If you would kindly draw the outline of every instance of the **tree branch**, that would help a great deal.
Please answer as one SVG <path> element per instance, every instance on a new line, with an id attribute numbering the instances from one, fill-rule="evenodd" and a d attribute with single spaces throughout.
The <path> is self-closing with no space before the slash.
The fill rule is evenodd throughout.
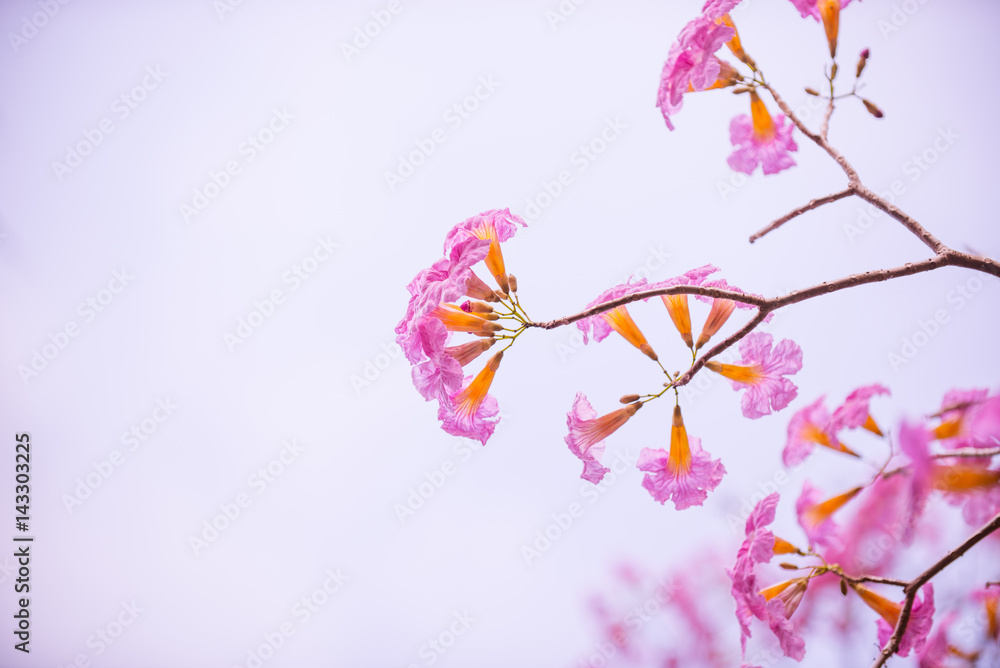
<path id="1" fill-rule="evenodd" d="M 781 217 L 775 220 L 766 227 L 749 237 L 749 242 L 753 243 L 758 239 L 781 226 L 785 223 L 811 210 L 854 194 L 854 186 L 849 186 L 844 190 L 822 197 L 811 200 L 806 204 L 795 209 Z"/>
<path id="2" fill-rule="evenodd" d="M 891 656 L 898 651 L 900 642 L 907 628 L 916 595 L 920 588 L 945 568 L 961 557 L 971 548 L 991 533 L 1000 528 L 1000 513 L 960 545 L 952 550 L 945 556 L 903 587 L 906 595 L 901 613 L 893 633 L 886 646 L 882 651 L 872 668 L 881 668 Z"/>

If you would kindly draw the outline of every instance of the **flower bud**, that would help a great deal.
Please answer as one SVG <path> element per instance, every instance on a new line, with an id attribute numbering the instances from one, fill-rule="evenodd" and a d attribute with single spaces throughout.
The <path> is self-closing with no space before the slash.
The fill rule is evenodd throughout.
<path id="1" fill-rule="evenodd" d="M 880 108 L 873 103 L 866 99 L 861 98 L 864 105 L 870 114 L 877 118 L 881 118 L 885 115 Z"/>
<path id="2" fill-rule="evenodd" d="M 810 87 L 806 87 L 805 90 L 806 93 L 812 96 L 820 96 L 819 92 L 814 89 Z"/>
<path id="3" fill-rule="evenodd" d="M 517 280 L 515 276 L 511 274 L 507 276 L 510 292 L 515 293 L 517 292 Z"/>
<path id="4" fill-rule="evenodd" d="M 866 65 L 870 52 L 868 48 L 866 48 L 860 53 L 860 57 L 856 69 L 856 77 L 860 77 Z"/>
<path id="5" fill-rule="evenodd" d="M 638 401 L 640 397 L 638 394 L 630 394 L 620 397 L 620 403 L 625 404 L 630 404 Z"/>

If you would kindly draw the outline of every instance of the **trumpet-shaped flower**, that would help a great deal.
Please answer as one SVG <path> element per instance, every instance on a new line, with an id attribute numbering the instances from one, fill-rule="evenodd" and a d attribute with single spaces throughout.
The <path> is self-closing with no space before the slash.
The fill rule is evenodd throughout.
<path id="1" fill-rule="evenodd" d="M 839 15 L 841 10 L 850 4 L 851 0 L 791 0 L 792 4 L 798 9 L 802 17 L 811 17 L 823 23 L 831 57 L 835 58 L 839 28 Z"/>
<path id="2" fill-rule="evenodd" d="M 785 115 L 780 115 L 776 123 L 755 91 L 750 91 L 751 116 L 741 115 L 733 119 L 730 126 L 730 137 L 732 145 L 738 148 L 728 157 L 728 163 L 732 169 L 751 175 L 759 163 L 765 175 L 777 173 L 796 164 L 789 152 L 797 151 L 797 145 L 792 137 L 794 125 L 786 122 Z"/>
<path id="3" fill-rule="evenodd" d="M 695 345 L 695 350 L 700 350 L 718 331 L 725 323 L 736 309 L 757 309 L 755 305 L 730 299 L 709 297 L 701 295 L 696 295 L 696 299 L 711 303 L 710 312 Z M 747 294 L 741 289 L 728 283 L 723 279 L 703 283 L 705 287 L 713 287 L 743 294 Z M 768 322 L 773 318 L 773 313 L 768 313 L 763 322 Z M 751 296 L 760 297 L 760 296 L 750 292 Z"/>
<path id="4" fill-rule="evenodd" d="M 691 330 L 691 320 L 687 294 L 679 294 L 675 295 L 662 295 L 661 298 L 675 327 L 680 334 L 683 341 L 689 348 L 693 346 L 693 340 Z"/>
<path id="5" fill-rule="evenodd" d="M 989 396 L 987 389 L 965 391 L 952 390 L 945 394 L 939 414 L 941 421 L 933 435 L 941 441 L 946 448 L 981 448 L 994 447 L 1000 443 L 1000 395 Z"/>
<path id="6" fill-rule="evenodd" d="M 890 394 L 889 389 L 877 383 L 858 388 L 847 396 L 844 403 L 834 411 L 831 421 L 831 430 L 836 433 L 845 428 L 851 429 L 861 427 L 879 436 L 883 435 L 870 413 L 870 400 L 876 396 Z"/>
<path id="7" fill-rule="evenodd" d="M 438 419 L 442 421 L 442 428 L 450 434 L 479 440 L 484 445 L 495 430 L 499 408 L 496 400 L 488 392 L 503 355 L 502 351 L 494 355 L 475 377 L 467 377 L 461 390 L 449 394 L 448 401 L 442 401 L 439 406 Z"/>
<path id="8" fill-rule="evenodd" d="M 782 456 L 785 466 L 795 466 L 803 462 L 817 445 L 857 457 L 857 454 L 838 440 L 835 431 L 831 426 L 831 418 L 824 404 L 824 396 L 819 399 L 795 413 L 789 423 L 787 432 L 788 436 Z"/>
<path id="9" fill-rule="evenodd" d="M 800 347 L 789 339 L 782 340 L 777 346 L 773 346 L 773 338 L 769 333 L 752 332 L 740 341 L 741 365 L 722 364 L 711 360 L 705 366 L 732 381 L 733 390 L 746 389 L 741 404 L 743 413 L 747 418 L 755 419 L 786 407 L 797 395 L 797 387 L 784 376 L 793 374 L 800 370 L 802 365 L 802 353 Z"/>
<path id="10" fill-rule="evenodd" d="M 915 598 L 907 626 L 899 645 L 898 654 L 903 657 L 908 656 L 911 650 L 920 651 L 924 644 L 931 629 L 935 610 L 932 584 L 928 583 L 921 588 L 921 598 Z M 879 644 L 883 647 L 887 644 L 898 622 L 902 609 L 902 604 L 891 601 L 860 584 L 852 586 L 865 603 L 881 617 L 877 622 Z"/>
<path id="11" fill-rule="evenodd" d="M 433 399 L 446 400 L 450 391 L 454 391 L 461 387 L 463 379 L 461 364 L 447 352 L 446 344 L 449 334 L 442 322 L 436 318 L 424 317 L 418 326 L 419 338 L 422 344 L 422 351 L 427 359 L 412 368 L 412 377 L 414 384 L 422 396 L 428 401 Z"/>
<path id="12" fill-rule="evenodd" d="M 805 532 L 811 545 L 825 547 L 842 545 L 838 528 L 831 518 L 833 514 L 861 492 L 863 488 L 857 487 L 843 494 L 824 500 L 822 492 L 807 481 L 804 484 L 802 493 L 796 503 L 796 512 L 799 523 Z"/>
<path id="13" fill-rule="evenodd" d="M 745 539 L 739 549 L 733 569 L 726 572 L 732 582 L 731 592 L 736 602 L 736 614 L 741 628 L 741 646 L 745 657 L 746 641 L 751 636 L 750 619 L 755 616 L 765 620 L 767 601 L 759 592 L 754 571 L 757 565 L 770 562 L 774 554 L 775 536 L 767 527 L 774 521 L 779 494 L 772 493 L 759 502 L 752 510 L 745 523 Z"/>
<path id="14" fill-rule="evenodd" d="M 734 49 L 742 53 L 734 25 L 724 20 L 728 12 L 737 5 L 739 0 L 710 0 L 704 6 L 701 14 L 686 25 L 672 46 L 662 72 L 657 98 L 657 105 L 661 110 L 668 129 L 674 130 L 670 115 L 680 110 L 684 93 L 733 85 L 741 79 L 733 67 L 714 55 L 725 44 L 737 39 Z"/>
<path id="15" fill-rule="evenodd" d="M 584 462 L 584 469 L 581 478 L 595 484 L 599 483 L 609 469 L 603 466 L 600 460 L 604 452 L 604 440 L 623 425 L 642 407 L 642 403 L 633 403 L 599 418 L 584 394 L 578 392 L 571 410 L 567 415 L 568 434 L 564 439 L 571 452 Z"/>
<path id="16" fill-rule="evenodd" d="M 406 314 L 395 329 L 397 340 L 407 358 L 413 364 L 417 364 L 424 359 L 423 345 L 417 330 L 420 320 L 444 302 L 453 301 L 466 294 L 468 281 L 472 273 L 472 266 L 486 257 L 489 244 L 482 240 L 471 238 L 455 244 L 449 250 L 446 257 L 438 260 L 430 268 L 420 271 L 407 287 L 411 295 Z"/>
<path id="17" fill-rule="evenodd" d="M 688 437 L 679 406 L 675 405 L 670 438 L 670 450 L 644 448 L 640 453 L 637 468 L 646 472 L 642 484 L 656 500 L 662 504 L 671 499 L 678 511 L 696 505 L 702 505 L 708 493 L 717 487 L 726 471 L 720 460 L 712 460 L 709 454 L 701 449 L 699 439 Z"/>
<path id="18" fill-rule="evenodd" d="M 500 244 L 510 239 L 516 232 L 518 225 L 525 227 L 527 223 L 506 208 L 486 211 L 470 218 L 455 226 L 448 234 L 445 241 L 445 253 L 449 253 L 454 246 L 472 238 L 490 242 L 485 260 L 487 267 L 497 281 L 504 293 L 509 292 L 506 270 Z"/>

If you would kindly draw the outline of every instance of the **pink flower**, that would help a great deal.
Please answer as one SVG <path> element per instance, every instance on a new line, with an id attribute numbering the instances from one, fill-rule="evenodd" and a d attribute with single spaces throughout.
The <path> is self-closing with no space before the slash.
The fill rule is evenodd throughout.
<path id="1" fill-rule="evenodd" d="M 856 454 L 838 441 L 835 431 L 831 427 L 830 416 L 824 404 L 824 396 L 795 413 L 789 423 L 787 432 L 788 436 L 782 455 L 784 466 L 792 467 L 802 463 L 811 453 L 816 444 L 835 450 L 856 456 Z"/>
<path id="2" fill-rule="evenodd" d="M 495 354 L 475 377 L 467 377 L 461 390 L 448 394 L 448 401 L 443 401 L 439 404 L 438 419 L 442 421 L 442 427 L 447 433 L 457 436 L 472 438 L 480 441 L 484 445 L 495 430 L 499 410 L 497 401 L 488 392 L 503 355 L 502 351 Z"/>
<path id="3" fill-rule="evenodd" d="M 572 409 L 567 415 L 568 434 L 564 439 L 571 452 L 583 461 L 584 469 L 581 478 L 597 485 L 609 470 L 601 464 L 600 460 L 604 452 L 604 439 L 613 433 L 641 408 L 642 403 L 634 403 L 599 418 L 583 393 L 577 393 Z"/>
<path id="4" fill-rule="evenodd" d="M 849 574 L 859 575 L 884 573 L 901 553 L 898 546 L 907 525 L 908 486 L 909 482 L 904 475 L 897 475 L 887 478 L 879 477 L 862 493 L 857 511 L 844 524 L 840 534 L 843 543 L 827 550 L 825 556 L 829 561 L 841 564 Z"/>
<path id="5" fill-rule="evenodd" d="M 708 361 L 706 367 L 730 379 L 735 390 L 746 389 L 741 403 L 743 413 L 747 418 L 755 419 L 786 407 L 797 395 L 797 387 L 784 376 L 793 374 L 800 370 L 802 365 L 802 352 L 798 345 L 786 338 L 772 348 L 773 338 L 769 333 L 752 332 L 740 341 L 741 365 L 731 365 Z"/>
<path id="6" fill-rule="evenodd" d="M 419 272 L 407 287 L 411 295 L 406 314 L 395 329 L 397 340 L 408 360 L 415 365 L 424 359 L 423 346 L 417 331 L 420 320 L 443 302 L 453 301 L 464 295 L 467 289 L 466 284 L 472 273 L 471 267 L 486 257 L 490 243 L 478 239 L 470 238 L 461 243 L 454 244 L 448 251 L 447 257 L 438 260 L 429 268 Z"/>
<path id="7" fill-rule="evenodd" d="M 509 288 L 504 260 L 501 250 L 500 243 L 508 240 L 516 233 L 518 224 L 525 228 L 526 224 L 520 217 L 513 214 L 507 208 L 483 212 L 456 225 L 447 235 L 444 246 L 446 254 L 450 253 L 452 248 L 470 239 L 489 240 L 489 250 L 485 259 L 487 267 L 493 275 L 503 292 L 509 292 Z"/>
<path id="8" fill-rule="evenodd" d="M 699 438 L 688 438 L 679 407 L 675 405 L 669 450 L 644 448 L 640 453 L 637 468 L 646 472 L 642 484 L 656 500 L 663 504 L 668 500 L 672 499 L 677 510 L 682 510 L 695 505 L 702 505 L 708 493 L 716 488 L 725 473 L 725 469 L 718 459 L 712 460 L 709 454 L 701 449 Z"/>
<path id="9" fill-rule="evenodd" d="M 791 0 L 794 6 L 799 10 L 802 17 L 812 16 L 814 19 L 822 21 L 828 42 L 831 58 L 835 58 L 839 28 L 839 15 L 841 10 L 849 4 L 851 0 Z"/>
<path id="10" fill-rule="evenodd" d="M 821 17 L 819 5 L 822 4 L 823 0 L 791 0 L 792 3 L 799 12 L 803 18 L 811 17 L 818 21 L 822 18 Z M 850 4 L 851 0 L 840 0 L 840 10 Z"/>
<path id="11" fill-rule="evenodd" d="M 766 613 L 768 625 L 777 638 L 785 655 L 797 661 L 801 661 L 805 654 L 805 643 L 803 638 L 798 635 L 786 609 L 786 603 L 777 597 L 767 602 Z"/>
<path id="12" fill-rule="evenodd" d="M 582 319 L 577 322 L 577 328 L 583 333 L 584 343 L 589 343 L 590 335 L 598 342 L 604 340 L 612 331 L 616 331 L 631 343 L 653 359 L 657 359 L 642 333 L 632 319 L 624 304 L 608 311 Z M 617 285 L 605 291 L 587 305 L 587 309 L 639 292 L 679 285 L 699 285 L 706 276 L 719 270 L 711 265 L 706 265 L 689 271 L 682 275 L 652 284 L 648 284 L 645 278 Z"/>
<path id="13" fill-rule="evenodd" d="M 766 601 L 759 591 L 754 572 L 757 565 L 770 562 L 773 555 L 775 536 L 767 527 L 774 521 L 779 495 L 773 492 L 755 506 L 746 522 L 745 529 L 745 539 L 738 552 L 735 564 L 732 570 L 726 570 L 732 582 L 731 592 L 736 602 L 736 613 L 741 629 L 741 647 L 745 657 L 746 641 L 751 636 L 750 623 L 752 615 L 762 619 L 766 619 Z"/>
<path id="14" fill-rule="evenodd" d="M 919 652 L 924 645 L 933 625 L 934 606 L 933 585 L 928 583 L 921 588 L 922 598 L 915 598 L 908 624 L 900 643 L 898 652 L 899 656 L 906 657 L 912 649 Z M 878 631 L 878 639 L 880 646 L 884 647 L 891 637 L 900 614 L 902 608 L 902 604 L 895 604 L 895 609 L 890 608 L 890 614 L 882 614 L 882 618 L 877 621 Z"/>
<path id="15" fill-rule="evenodd" d="M 713 55 L 724 45 L 738 36 L 726 14 L 739 3 L 731 0 L 711 0 L 705 4 L 701 14 L 686 25 L 672 46 L 662 72 L 657 98 L 657 105 L 661 110 L 668 129 L 675 129 L 669 116 L 681 109 L 683 95 L 688 92 L 698 91 L 735 84 L 740 78 L 732 66 Z M 743 52 L 737 41 L 734 48 Z"/>
<path id="16" fill-rule="evenodd" d="M 427 359 L 412 368 L 413 382 L 422 396 L 428 401 L 433 399 L 446 400 L 449 393 L 461 387 L 463 378 L 462 365 L 451 355 L 447 353 L 446 344 L 449 334 L 444 325 L 438 318 L 424 317 L 417 326 L 417 333 L 422 346 L 422 353 Z"/>
<path id="17" fill-rule="evenodd" d="M 698 350 L 706 344 L 711 338 L 725 323 L 736 308 L 743 309 L 757 309 L 754 305 L 729 299 L 714 298 L 696 294 L 696 299 L 711 304 L 711 309 L 694 349 Z M 704 287 L 713 287 L 743 294 L 747 294 L 738 287 L 730 285 L 723 279 L 705 282 Z M 770 313 L 765 317 L 764 322 L 769 322 L 773 317 L 774 313 Z M 754 293 L 749 293 L 753 296 L 761 297 Z"/>
<path id="18" fill-rule="evenodd" d="M 949 657 L 954 656 L 948 641 L 948 632 L 958 616 L 954 612 L 949 614 L 938 623 L 936 631 L 927 641 L 923 648 L 918 654 L 919 668 L 946 668 L 949 664 Z"/>
<path id="19" fill-rule="evenodd" d="M 942 444 L 949 449 L 966 448 L 986 448 L 1000 446 L 1000 396 L 988 396 L 988 389 L 966 390 L 950 390 L 943 399 L 940 417 L 941 423 L 934 431 L 935 437 L 942 440 Z"/>
<path id="20" fill-rule="evenodd" d="M 907 544 L 912 540 L 914 527 L 918 518 L 922 514 L 934 483 L 934 466 L 931 461 L 929 448 L 930 436 L 922 424 L 905 422 L 899 427 L 899 441 L 901 452 L 911 459 L 910 488 L 905 529 L 902 540 Z"/>
<path id="21" fill-rule="evenodd" d="M 797 146 L 792 136 L 794 125 L 786 122 L 785 115 L 779 117 L 777 123 L 772 119 L 765 106 L 755 91 L 750 91 L 751 116 L 741 115 L 733 119 L 730 126 L 730 137 L 732 145 L 738 148 L 728 157 L 728 163 L 732 169 L 751 175 L 760 163 L 765 175 L 777 173 L 796 164 L 789 152 L 797 151 Z"/>
<path id="22" fill-rule="evenodd" d="M 805 532 L 811 545 L 820 547 L 841 546 L 842 542 L 839 536 L 839 530 L 832 518 L 833 514 L 863 490 L 861 486 L 842 494 L 823 501 L 823 493 L 805 480 L 802 493 L 796 503 L 796 512 L 799 523 Z"/>
<path id="23" fill-rule="evenodd" d="M 888 388 L 876 383 L 858 388 L 848 395 L 844 403 L 834 411 L 831 423 L 831 430 L 836 433 L 843 429 L 862 427 L 879 436 L 883 435 L 869 413 L 870 400 L 875 396 L 891 394 Z"/>

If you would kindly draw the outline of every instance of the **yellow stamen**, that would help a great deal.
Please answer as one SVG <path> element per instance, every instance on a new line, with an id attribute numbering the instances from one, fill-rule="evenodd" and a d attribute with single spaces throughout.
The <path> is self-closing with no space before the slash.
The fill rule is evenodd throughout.
<path id="1" fill-rule="evenodd" d="M 751 115 L 753 127 L 753 134 L 758 141 L 765 142 L 772 140 L 776 134 L 775 125 L 763 101 L 760 99 L 755 90 L 750 90 L 751 108 Z"/>
<path id="2" fill-rule="evenodd" d="M 840 0 L 819 0 L 818 7 L 821 16 L 829 47 L 831 58 L 835 57 L 836 52 L 839 27 L 839 17 L 841 6 Z"/>
<path id="3" fill-rule="evenodd" d="M 477 332 L 486 329 L 487 320 L 475 314 L 465 312 L 459 306 L 449 303 L 442 303 L 435 308 L 430 314 L 440 320 L 449 331 L 466 332 Z"/>
<path id="4" fill-rule="evenodd" d="M 706 363 L 707 368 L 733 381 L 748 385 L 756 385 L 762 378 L 762 368 L 758 365 L 747 366 L 723 364 L 713 360 Z"/>
<path id="5" fill-rule="evenodd" d="M 688 436 L 683 421 L 679 405 L 675 405 L 673 415 L 668 463 L 669 470 L 675 474 L 685 475 L 690 471 L 692 458 L 690 449 Z"/>
<path id="6" fill-rule="evenodd" d="M 861 427 L 880 437 L 883 437 L 884 435 L 870 414 L 867 417 L 865 422 Z"/>
<path id="7" fill-rule="evenodd" d="M 656 362 L 658 358 L 641 331 L 635 323 L 624 305 L 622 305 L 601 314 L 604 319 L 612 328 L 629 342 Z"/>
<path id="8" fill-rule="evenodd" d="M 862 491 L 863 487 L 857 487 L 847 492 L 817 504 L 811 507 L 803 513 L 803 520 L 815 528 L 831 517 L 833 513 L 842 507 L 849 501 Z"/>
<path id="9" fill-rule="evenodd" d="M 468 385 L 454 396 L 454 406 L 457 413 L 466 417 L 473 415 L 484 401 L 499 365 L 503 355 L 502 351 L 496 354 L 488 361 L 486 365 Z"/>
<path id="10" fill-rule="evenodd" d="M 979 490 L 994 486 L 1000 481 L 1000 470 L 992 470 L 981 467 L 964 464 L 950 465 L 937 464 L 932 467 L 931 476 L 931 484 L 934 489 L 949 492 L 966 492 Z"/>
<path id="11" fill-rule="evenodd" d="M 887 599 L 860 584 L 851 584 L 853 588 L 867 605 L 878 614 L 894 629 L 901 613 L 902 606 Z"/>
<path id="12" fill-rule="evenodd" d="M 735 309 L 735 303 L 732 299 L 714 299 L 708 316 L 695 346 L 696 351 L 706 344 L 715 333 L 723 326 Z"/>
<path id="13" fill-rule="evenodd" d="M 692 348 L 693 342 L 691 332 L 691 322 L 688 304 L 688 299 L 686 294 L 680 294 L 676 295 L 662 295 L 661 298 L 667 309 L 670 317 L 673 323 L 687 346 Z"/>

